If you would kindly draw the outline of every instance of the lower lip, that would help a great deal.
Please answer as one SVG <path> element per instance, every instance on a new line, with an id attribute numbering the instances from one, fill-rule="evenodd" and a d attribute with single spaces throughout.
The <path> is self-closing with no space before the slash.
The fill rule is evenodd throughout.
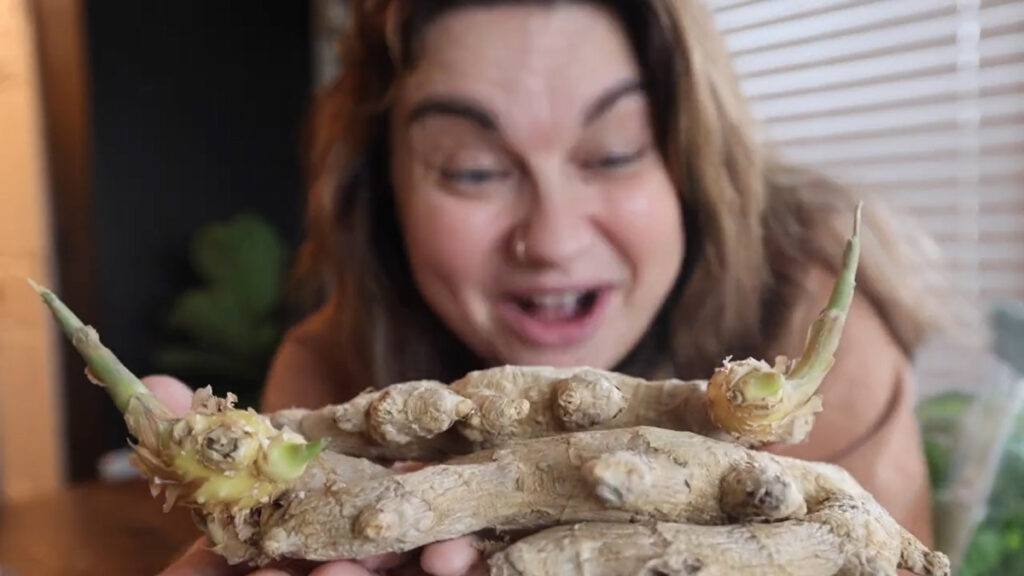
<path id="1" fill-rule="evenodd" d="M 498 308 L 499 315 L 506 325 L 510 327 L 519 339 L 528 344 L 536 346 L 553 346 L 564 347 L 576 345 L 590 338 L 597 330 L 610 305 L 613 292 L 609 289 L 600 289 L 597 294 L 593 303 L 585 315 L 567 320 L 545 320 L 534 317 L 513 301 L 503 301 Z"/>

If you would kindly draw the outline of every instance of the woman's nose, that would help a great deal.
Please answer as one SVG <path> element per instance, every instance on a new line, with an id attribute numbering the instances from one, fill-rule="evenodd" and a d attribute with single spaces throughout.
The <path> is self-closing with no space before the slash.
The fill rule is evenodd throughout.
<path id="1" fill-rule="evenodd" d="M 543 193 L 531 195 L 529 205 L 513 235 L 513 252 L 521 263 L 535 265 L 560 265 L 571 261 L 587 251 L 596 239 L 596 233 L 593 224 L 591 211 L 586 204 L 572 194 Z"/>

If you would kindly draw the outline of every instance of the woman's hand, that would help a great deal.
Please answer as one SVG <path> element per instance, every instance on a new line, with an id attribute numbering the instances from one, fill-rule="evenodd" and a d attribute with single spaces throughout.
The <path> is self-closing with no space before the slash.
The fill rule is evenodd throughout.
<path id="1" fill-rule="evenodd" d="M 393 574 L 405 576 L 426 576 L 432 574 L 418 569 L 411 569 L 405 559 L 397 555 L 391 555 L 371 558 L 358 561 L 338 561 L 317 565 L 312 563 L 302 562 L 282 564 L 253 571 L 240 567 L 228 565 L 222 557 L 206 549 L 206 539 L 199 539 L 180 558 L 162 572 L 158 576 L 298 576 L 374 576 L 378 574 Z M 444 576 L 463 576 L 466 572 L 444 573 Z"/>
<path id="2" fill-rule="evenodd" d="M 230 565 L 220 556 L 206 549 L 205 538 L 197 541 L 179 558 L 162 572 L 160 576 L 372 576 L 380 574 L 392 576 L 474 576 L 482 573 L 479 564 L 480 556 L 474 545 L 474 537 L 463 537 L 426 546 L 418 558 L 410 554 L 403 555 L 391 554 L 350 561 L 340 561 L 318 564 L 304 562 L 283 564 L 254 571 Z M 151 376 L 142 379 L 145 384 L 174 415 L 184 415 L 191 406 L 192 392 L 187 386 L 176 379 L 164 376 Z M 408 468 L 409 464 L 402 464 L 402 468 Z"/>
<path id="3" fill-rule="evenodd" d="M 205 539 L 198 540 L 176 561 L 158 576 L 294 576 L 298 575 L 319 576 L 374 576 L 378 575 L 397 576 L 482 576 L 487 573 L 479 564 L 479 556 L 472 537 L 464 537 L 430 545 L 424 548 L 418 563 L 407 555 L 386 555 L 354 561 L 339 561 L 322 564 L 298 563 L 266 568 L 255 571 L 247 571 L 243 568 L 229 566 L 222 557 L 205 549 Z"/>

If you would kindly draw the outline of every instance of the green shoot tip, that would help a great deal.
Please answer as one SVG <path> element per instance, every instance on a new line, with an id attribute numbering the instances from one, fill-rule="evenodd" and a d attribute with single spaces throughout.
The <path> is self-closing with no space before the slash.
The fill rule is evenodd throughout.
<path id="1" fill-rule="evenodd" d="M 45 294 L 50 291 L 39 284 L 30 277 L 26 277 L 27 282 L 40 296 Z"/>
<path id="2" fill-rule="evenodd" d="M 322 439 L 310 443 L 289 441 L 280 437 L 272 441 L 265 454 L 264 474 L 278 481 L 289 481 L 301 475 L 305 470 L 307 464 L 316 458 L 323 451 L 327 444 L 327 439 Z"/>

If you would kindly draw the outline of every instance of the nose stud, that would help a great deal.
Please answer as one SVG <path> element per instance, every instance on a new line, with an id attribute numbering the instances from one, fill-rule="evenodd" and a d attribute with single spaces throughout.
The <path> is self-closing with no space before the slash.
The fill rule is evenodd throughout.
<path id="1" fill-rule="evenodd" d="M 524 263 L 526 260 L 526 242 L 519 231 L 514 234 L 513 243 L 514 255 L 517 262 Z"/>

